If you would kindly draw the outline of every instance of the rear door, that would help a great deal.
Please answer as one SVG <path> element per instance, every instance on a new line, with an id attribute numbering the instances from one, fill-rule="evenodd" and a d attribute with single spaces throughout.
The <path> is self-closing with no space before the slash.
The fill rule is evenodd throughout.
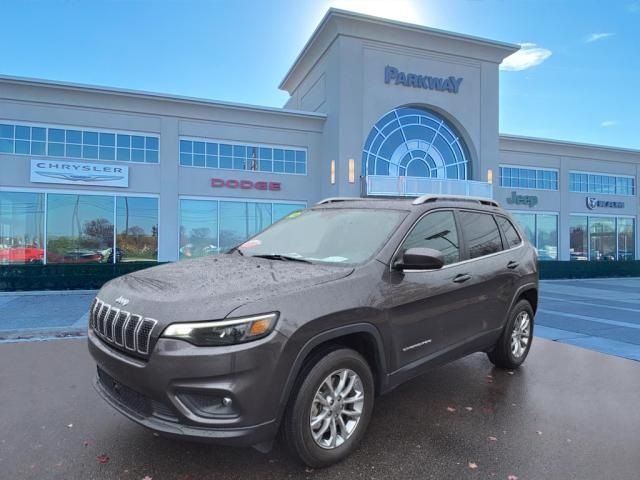
<path id="1" fill-rule="evenodd" d="M 469 276 L 466 292 L 469 309 L 466 318 L 461 322 L 451 327 L 460 342 L 469 341 L 500 327 L 505 316 L 512 290 L 512 270 L 508 267 L 509 255 L 503 244 L 503 237 L 494 216 L 491 212 L 460 209 L 458 213 L 462 233 L 466 272 Z"/>

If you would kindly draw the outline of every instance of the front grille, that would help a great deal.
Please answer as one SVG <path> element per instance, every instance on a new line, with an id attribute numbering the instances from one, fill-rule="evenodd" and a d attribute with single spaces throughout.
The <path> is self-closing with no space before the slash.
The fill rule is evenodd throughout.
<path id="1" fill-rule="evenodd" d="M 144 356 L 148 356 L 152 333 L 157 323 L 156 319 L 148 318 L 120 309 L 96 298 L 91 307 L 89 325 L 100 338 L 107 343 L 126 352 Z"/>

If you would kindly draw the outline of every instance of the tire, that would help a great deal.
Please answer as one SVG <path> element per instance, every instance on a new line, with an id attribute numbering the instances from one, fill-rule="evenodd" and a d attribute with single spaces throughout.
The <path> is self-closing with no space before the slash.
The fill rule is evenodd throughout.
<path id="1" fill-rule="evenodd" d="M 533 309 L 527 300 L 520 300 L 514 305 L 509 315 L 509 319 L 501 336 L 491 351 L 487 353 L 489 360 L 497 367 L 508 369 L 514 369 L 519 367 L 524 361 L 528 355 L 530 349 L 533 337 L 534 317 Z M 522 327 L 524 323 L 527 323 L 528 329 Z M 521 334 L 513 333 L 517 328 Z M 526 345 L 523 344 L 526 336 Z M 518 335 L 514 340 L 513 335 Z"/>
<path id="2" fill-rule="evenodd" d="M 317 468 L 325 467 L 341 461 L 354 451 L 364 436 L 372 413 L 374 401 L 374 381 L 372 372 L 366 360 L 357 352 L 351 349 L 338 347 L 320 352 L 306 366 L 301 372 L 284 416 L 283 427 L 283 437 L 291 453 L 300 461 L 310 467 Z M 344 386 L 345 402 L 332 400 L 331 391 L 326 381 L 330 378 L 336 394 L 343 380 Z M 317 419 L 316 425 L 312 426 L 312 415 Z M 355 421 L 355 414 L 359 409 L 360 415 Z M 316 400 L 319 396 L 325 403 Z M 359 391 L 363 399 L 358 400 Z M 338 417 L 342 420 L 342 427 L 339 422 Z M 318 440 L 314 439 L 314 434 L 318 436 Z M 352 389 L 348 390 L 350 384 Z"/>

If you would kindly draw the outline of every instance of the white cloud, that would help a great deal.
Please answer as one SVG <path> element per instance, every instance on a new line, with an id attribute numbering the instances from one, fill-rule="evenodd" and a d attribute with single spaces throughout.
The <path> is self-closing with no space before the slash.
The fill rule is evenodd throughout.
<path id="1" fill-rule="evenodd" d="M 617 121 L 613 120 L 606 120 L 600 123 L 601 127 L 606 128 L 615 126 L 619 123 Z"/>
<path id="2" fill-rule="evenodd" d="M 585 42 L 588 43 L 594 42 L 603 39 L 614 36 L 616 34 L 614 33 L 609 32 L 607 33 L 593 33 L 589 35 L 585 38 Z"/>
<path id="3" fill-rule="evenodd" d="M 640 12 L 640 1 L 635 1 L 628 4 L 627 8 L 630 13 L 636 13 Z"/>
<path id="4" fill-rule="evenodd" d="M 519 71 L 528 69 L 539 65 L 552 55 L 551 51 L 547 49 L 539 47 L 534 43 L 520 43 L 521 49 L 506 58 L 500 65 L 500 69 L 506 71 Z"/>

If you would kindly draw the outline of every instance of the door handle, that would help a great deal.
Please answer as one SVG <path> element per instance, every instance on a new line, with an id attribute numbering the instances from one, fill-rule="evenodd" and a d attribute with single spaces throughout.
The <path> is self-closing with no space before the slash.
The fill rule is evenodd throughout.
<path id="1" fill-rule="evenodd" d="M 455 278 L 454 276 L 453 282 L 458 283 L 462 283 L 470 279 L 471 277 L 471 275 L 467 274 L 458 274 Z"/>
<path id="2" fill-rule="evenodd" d="M 519 266 L 519 262 L 513 261 L 511 261 L 507 264 L 507 268 L 512 269 L 513 269 Z"/>

